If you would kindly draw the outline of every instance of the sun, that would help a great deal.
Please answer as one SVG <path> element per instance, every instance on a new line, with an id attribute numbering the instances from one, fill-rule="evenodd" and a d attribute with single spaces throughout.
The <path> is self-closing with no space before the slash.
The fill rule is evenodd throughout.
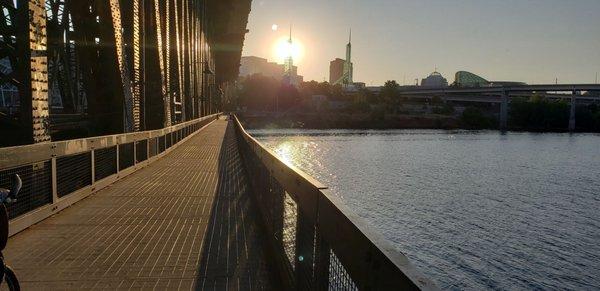
<path id="1" fill-rule="evenodd" d="M 278 62 L 284 62 L 287 57 L 291 56 L 295 64 L 299 63 L 301 61 L 304 54 L 304 49 L 301 42 L 297 39 L 292 38 L 292 44 L 289 43 L 289 37 L 283 37 L 275 42 L 274 49 L 274 55 Z"/>

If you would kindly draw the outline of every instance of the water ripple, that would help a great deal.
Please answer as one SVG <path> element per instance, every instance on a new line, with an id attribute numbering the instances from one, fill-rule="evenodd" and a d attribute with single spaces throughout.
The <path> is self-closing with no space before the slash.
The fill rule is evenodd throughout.
<path id="1" fill-rule="evenodd" d="M 297 166 L 326 184 L 358 214 L 375 227 L 441 287 L 447 290 L 530 290 L 583 290 L 600 289 L 600 137 L 596 135 L 510 133 L 506 135 L 490 132 L 417 130 L 363 131 L 351 130 L 260 130 L 251 132 L 258 139 Z"/>

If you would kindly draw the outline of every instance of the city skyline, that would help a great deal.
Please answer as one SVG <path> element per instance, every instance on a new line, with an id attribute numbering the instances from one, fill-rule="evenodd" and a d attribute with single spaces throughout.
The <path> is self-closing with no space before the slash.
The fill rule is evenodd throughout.
<path id="1" fill-rule="evenodd" d="M 243 54 L 263 57 L 281 63 L 273 52 L 273 44 L 288 33 L 286 29 L 292 22 L 294 26 L 294 40 L 302 44 L 302 57 L 297 63 L 300 73 L 308 80 L 324 81 L 329 79 L 329 62 L 336 58 L 343 58 L 349 28 L 353 29 L 354 63 L 354 80 L 372 85 L 381 85 L 387 80 L 396 80 L 401 84 L 414 84 L 415 79 L 423 79 L 437 68 L 439 72 L 450 81 L 454 79 L 454 73 L 461 70 L 470 71 L 492 80 L 520 81 L 531 83 L 554 83 L 558 77 L 558 83 L 593 83 L 600 68 L 600 39 L 593 36 L 600 35 L 600 19 L 594 16 L 594 11 L 600 11 L 600 2 L 587 0 L 570 3 L 559 1 L 504 1 L 500 3 L 489 1 L 465 1 L 453 2 L 430 0 L 417 2 L 407 1 L 402 2 L 378 0 L 374 1 L 347 1 L 335 0 L 324 2 L 313 0 L 301 3 L 290 1 L 253 1 Z"/>

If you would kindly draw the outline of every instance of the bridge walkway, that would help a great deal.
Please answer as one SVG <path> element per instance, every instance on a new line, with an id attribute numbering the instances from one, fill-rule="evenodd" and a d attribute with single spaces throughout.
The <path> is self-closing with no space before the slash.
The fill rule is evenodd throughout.
<path id="1" fill-rule="evenodd" d="M 249 189 L 238 152 L 232 121 L 220 119 L 212 123 L 163 158 L 55 215 L 12 237 L 5 252 L 6 261 L 15 269 L 24 290 L 35 289 L 156 289 L 249 290 L 272 289 L 273 285 L 263 246 L 262 232 L 257 223 L 258 214 L 249 195 Z"/>

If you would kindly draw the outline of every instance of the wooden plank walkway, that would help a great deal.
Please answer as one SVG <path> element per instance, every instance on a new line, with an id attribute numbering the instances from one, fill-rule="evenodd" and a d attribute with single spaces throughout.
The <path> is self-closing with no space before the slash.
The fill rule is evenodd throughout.
<path id="1" fill-rule="evenodd" d="M 169 154 L 149 166 L 11 238 L 5 251 L 6 260 L 15 270 L 24 290 L 37 289 L 68 290 L 79 289 L 152 289 L 175 290 L 179 289 L 218 290 L 261 290 L 274 288 L 265 255 L 255 206 L 249 196 L 249 189 L 237 149 L 232 121 L 218 120 L 213 123 Z"/>

